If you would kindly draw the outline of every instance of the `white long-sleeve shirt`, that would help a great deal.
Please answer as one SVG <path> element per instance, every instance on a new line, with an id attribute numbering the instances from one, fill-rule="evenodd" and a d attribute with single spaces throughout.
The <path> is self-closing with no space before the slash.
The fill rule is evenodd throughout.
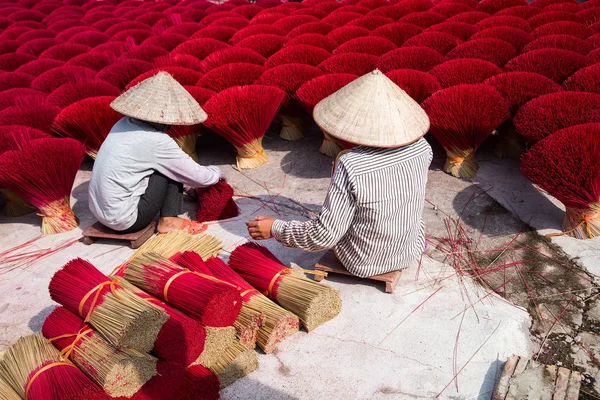
<path id="1" fill-rule="evenodd" d="M 176 181 L 195 187 L 206 187 L 218 182 L 222 171 L 216 166 L 201 166 L 184 153 L 174 140 L 166 134 L 141 121 L 125 116 L 114 125 L 98 152 L 93 168 L 92 175 L 89 185 L 89 210 L 103 225 L 116 230 L 124 230 L 130 227 L 136 222 L 139 199 L 146 191 L 150 175 L 156 171 Z"/>
<path id="2" fill-rule="evenodd" d="M 271 230 L 274 237 L 286 246 L 313 252 L 333 248 L 337 256 L 349 272 L 360 277 L 372 276 L 408 267 L 421 253 L 424 247 L 424 226 L 422 218 L 428 169 L 432 159 L 432 149 L 424 138 L 413 144 L 395 149 L 383 149 L 359 147 L 349 151 L 339 157 L 322 210 L 317 217 L 304 222 L 275 220 Z"/>

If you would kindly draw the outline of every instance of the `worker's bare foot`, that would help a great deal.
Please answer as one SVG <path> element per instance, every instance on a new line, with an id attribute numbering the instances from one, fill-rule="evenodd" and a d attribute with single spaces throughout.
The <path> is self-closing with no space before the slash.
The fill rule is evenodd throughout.
<path id="1" fill-rule="evenodd" d="M 207 226 L 204 224 L 177 217 L 165 217 L 159 219 L 159 222 L 157 230 L 159 234 L 164 234 L 169 232 L 178 231 L 184 231 L 191 234 L 198 234 L 203 232 L 206 230 Z"/>

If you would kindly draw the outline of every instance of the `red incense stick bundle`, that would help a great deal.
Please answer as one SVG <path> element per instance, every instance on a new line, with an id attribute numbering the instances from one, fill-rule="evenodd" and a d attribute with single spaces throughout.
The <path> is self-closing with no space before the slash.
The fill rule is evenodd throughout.
<path id="1" fill-rule="evenodd" d="M 41 231 L 46 234 L 51 234 L 69 231 L 77 227 L 78 221 L 70 206 L 70 194 L 77 172 L 85 154 L 83 145 L 75 140 L 71 139 L 52 139 L 34 139 L 24 150 L 6 152 L 0 156 L 0 186 L 8 189 L 38 209 L 43 217 Z"/>
<path id="2" fill-rule="evenodd" d="M 153 296 L 136 287 L 124 279 L 118 277 L 117 279 L 120 285 L 163 310 L 169 317 L 168 321 L 162 327 L 155 342 L 153 351 L 160 359 L 168 362 L 185 366 L 185 367 L 198 364 L 208 367 L 214 364 L 219 357 L 221 352 L 231 345 L 234 338 L 234 334 L 231 329 L 221 328 L 217 329 L 207 328 L 198 321 L 184 314 Z"/>
<path id="3" fill-rule="evenodd" d="M 198 210 L 196 214 L 196 218 L 198 222 L 214 221 L 232 218 L 239 215 L 239 208 L 233 199 L 234 191 L 232 187 L 225 181 L 219 181 L 218 183 L 209 187 L 196 189 L 198 200 Z"/>
<path id="4" fill-rule="evenodd" d="M 123 397 L 112 398 L 115 400 L 211 400 L 215 400 L 219 399 L 219 379 L 214 373 L 199 365 L 193 366 L 187 369 L 179 365 L 162 361 L 159 361 L 157 367 L 158 374 L 144 385 L 136 394 L 129 398 Z"/>
<path id="5" fill-rule="evenodd" d="M 62 269 L 55 273 L 49 284 L 49 291 L 52 299 L 62 305 L 71 312 L 81 317 L 108 340 L 112 345 L 119 348 L 128 347 L 134 348 L 144 352 L 149 352 L 153 347 L 160 330 L 168 318 L 164 311 L 120 286 L 117 281 L 108 278 L 87 261 L 77 258 L 64 265 Z"/>
<path id="6" fill-rule="evenodd" d="M 447 156 L 444 171 L 457 177 L 470 178 L 476 176 L 478 165 L 474 158 L 476 150 L 487 137 L 510 116 L 508 102 L 492 87 L 482 84 L 477 85 L 460 85 L 445 89 L 435 93 L 422 104 L 430 119 L 431 125 L 430 131 L 446 150 Z"/>
<path id="7" fill-rule="evenodd" d="M 42 333 L 61 352 L 61 356 L 72 361 L 110 396 L 132 396 L 150 379 L 156 374 L 156 358 L 132 349 L 118 350 L 112 346 L 80 318 L 63 307 L 58 307 L 47 317 L 42 327 Z"/>
<path id="8" fill-rule="evenodd" d="M 236 329 L 240 343 L 251 349 L 255 348 L 259 327 L 262 325 L 264 317 L 262 313 L 248 307 L 243 303 L 240 312 L 236 320 L 233 325 Z M 183 267 L 202 275 L 213 278 L 214 280 L 222 282 L 236 288 L 239 292 L 243 293 L 241 288 L 227 281 L 216 278 L 208 268 L 200 255 L 194 252 L 187 251 L 179 253 L 170 258 L 174 262 Z"/>
<path id="9" fill-rule="evenodd" d="M 240 295 L 237 290 L 229 285 L 199 275 L 181 267 L 165 258 L 153 253 L 146 253 L 138 256 L 129 261 L 124 277 L 138 287 L 156 296 L 180 309 L 207 326 L 216 327 L 222 327 L 231 326 L 238 317 L 242 305 Z"/>
<path id="10" fill-rule="evenodd" d="M 20 338 L 6 350 L 0 362 L 0 373 L 10 386 L 21 398 L 31 400 L 97 400 L 110 399 L 102 389 L 97 386 L 71 362 L 63 360 L 56 348 L 40 334 L 34 334 Z"/>
<path id="11" fill-rule="evenodd" d="M 295 273 L 304 270 L 295 270 L 287 267 L 283 264 L 267 249 L 254 243 L 246 243 L 232 251 L 229 262 L 230 267 L 239 274 L 255 288 L 261 291 L 283 307 L 297 315 L 305 328 L 310 331 L 335 317 L 341 311 L 341 299 L 339 295 L 334 289 L 310 280 Z M 317 271 L 310 271 L 309 273 L 317 273 Z"/>
<path id="12" fill-rule="evenodd" d="M 207 101 L 203 106 L 209 117 L 205 125 L 222 136 L 235 146 L 238 155 L 236 161 L 238 168 L 255 168 L 265 163 L 268 158 L 262 146 L 262 139 L 285 96 L 283 91 L 275 87 L 256 85 L 231 87 L 217 94 Z"/>
<path id="13" fill-rule="evenodd" d="M 208 258 L 205 263 L 196 262 L 192 265 L 199 272 L 210 274 L 220 279 L 231 283 L 240 288 L 243 302 L 245 307 L 258 311 L 264 315 L 264 320 L 258 331 L 257 342 L 259 346 L 265 353 L 269 353 L 273 352 L 279 343 L 287 337 L 297 333 L 299 328 L 299 320 L 297 316 L 279 306 L 255 289 L 239 275 L 220 259 L 216 257 Z"/>

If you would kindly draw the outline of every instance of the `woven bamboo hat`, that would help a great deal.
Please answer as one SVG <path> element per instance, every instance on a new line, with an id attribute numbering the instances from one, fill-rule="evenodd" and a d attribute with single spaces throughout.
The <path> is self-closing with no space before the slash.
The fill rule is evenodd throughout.
<path id="1" fill-rule="evenodd" d="M 313 112 L 314 120 L 323 131 L 336 138 L 355 144 L 373 147 L 388 148 L 400 147 L 414 142 L 422 137 L 429 129 L 430 123 L 426 112 L 405 92 L 377 69 L 353 81 L 319 102 L 315 107 Z"/>
<path id="2" fill-rule="evenodd" d="M 111 103 L 111 107 L 119 113 L 145 121 L 170 125 L 193 125 L 201 123 L 207 119 L 207 115 L 192 95 L 167 72 L 161 71 L 137 84 L 119 96 Z"/>

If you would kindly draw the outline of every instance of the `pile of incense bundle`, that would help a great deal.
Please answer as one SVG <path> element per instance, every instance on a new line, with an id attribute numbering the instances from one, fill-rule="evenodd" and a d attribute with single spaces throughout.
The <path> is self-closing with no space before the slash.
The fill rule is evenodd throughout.
<path id="1" fill-rule="evenodd" d="M 170 319 L 163 325 L 155 342 L 153 351 L 160 359 L 171 363 L 190 366 L 199 364 L 209 368 L 219 357 L 222 351 L 226 349 L 235 339 L 235 331 L 232 327 L 220 328 L 207 328 L 198 321 L 189 317 L 153 296 L 136 287 L 122 278 L 116 278 L 120 285 L 164 310 Z"/>
<path id="2" fill-rule="evenodd" d="M 2 377 L 0 374 L 0 398 L 4 400 L 21 400 L 21 398 L 12 388 Z"/>
<path id="3" fill-rule="evenodd" d="M 203 259 L 216 256 L 222 248 L 223 244 L 220 240 L 213 236 L 205 234 L 194 236 L 181 231 L 176 231 L 155 236 L 138 248 L 131 258 L 132 259 L 144 253 L 152 252 L 168 258 L 179 252 L 186 251 L 193 251 L 201 255 Z"/>
<path id="4" fill-rule="evenodd" d="M 241 297 L 237 289 L 214 279 L 209 279 L 182 267 L 155 253 L 147 253 L 138 256 L 128 262 L 124 275 L 127 280 L 136 286 L 171 304 L 199 321 L 206 326 L 217 327 L 231 326 L 238 317 L 242 304 Z"/>
<path id="5" fill-rule="evenodd" d="M 193 366 L 187 369 L 179 365 L 163 361 L 159 361 L 157 366 L 158 374 L 144 385 L 136 394 L 129 398 L 131 400 L 218 400 L 220 387 L 218 377 L 211 371 L 200 365 Z M 126 396 L 112 399 L 115 400 L 127 400 Z"/>
<path id="6" fill-rule="evenodd" d="M 263 313 L 251 308 L 243 303 L 240 312 L 236 320 L 233 325 L 237 331 L 239 342 L 250 349 L 254 349 L 256 344 L 259 329 L 265 319 Z M 206 264 L 202 259 L 199 254 L 190 251 L 186 251 L 175 255 L 169 259 L 182 267 L 198 273 L 216 278 L 206 266 Z M 244 290 L 228 281 L 218 279 L 223 282 L 235 288 L 240 291 Z"/>
<path id="7" fill-rule="evenodd" d="M 232 269 L 238 273 L 255 288 L 263 292 L 280 305 L 298 316 L 304 327 L 309 331 L 314 329 L 338 315 L 341 310 L 342 303 L 339 294 L 333 289 L 296 274 L 300 272 L 317 273 L 317 271 L 311 271 L 295 270 L 287 267 L 278 260 L 268 249 L 254 243 L 247 243 L 236 248 L 230 255 L 229 264 Z"/>
<path id="8" fill-rule="evenodd" d="M 264 320 L 258 331 L 257 340 L 258 345 L 265 353 L 269 353 L 273 352 L 279 343 L 287 337 L 297 333 L 299 329 L 299 320 L 297 316 L 276 304 L 253 287 L 219 258 L 214 257 L 208 259 L 203 265 L 198 262 L 194 267 L 199 272 L 211 274 L 219 279 L 230 282 L 240 288 L 243 302 L 245 308 L 252 309 L 261 312 L 264 316 Z"/>
<path id="9" fill-rule="evenodd" d="M 73 313 L 78 315 L 98 331 L 116 348 L 131 347 L 143 352 L 148 352 L 153 349 L 155 341 L 161 328 L 169 318 L 162 309 L 137 296 L 119 285 L 116 280 L 110 280 L 87 261 L 77 258 L 67 263 L 62 269 L 55 273 L 50 282 L 49 287 L 51 298 Z"/>
<path id="10" fill-rule="evenodd" d="M 17 394 L 20 398 L 30 400 L 102 400 L 110 398 L 72 363 L 62 359 L 58 350 L 40 334 L 34 334 L 20 338 L 6 350 L 0 363 L 0 374 Z"/>
<path id="11" fill-rule="evenodd" d="M 156 375 L 156 358 L 132 349 L 117 349 L 112 346 L 80 318 L 63 307 L 58 307 L 47 317 L 42 327 L 42 334 L 60 351 L 63 358 L 69 359 L 108 394 L 113 397 L 118 396 L 132 397 L 149 379 Z"/>
<path id="12" fill-rule="evenodd" d="M 210 370 L 218 376 L 220 382 L 221 388 L 227 387 L 239 379 L 249 374 L 258 368 L 258 358 L 256 352 L 248 349 L 239 343 L 236 342 L 223 352 L 221 357 L 218 361 Z"/>

